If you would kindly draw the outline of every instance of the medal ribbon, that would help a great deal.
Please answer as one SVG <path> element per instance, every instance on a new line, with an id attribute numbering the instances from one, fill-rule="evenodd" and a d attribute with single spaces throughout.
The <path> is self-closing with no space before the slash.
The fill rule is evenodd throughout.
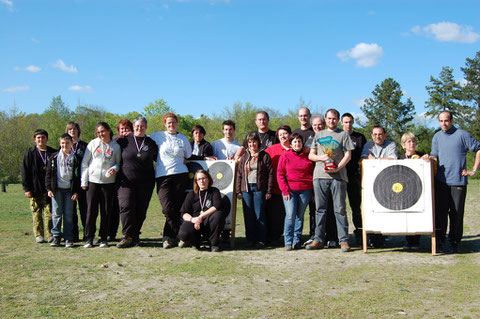
<path id="1" fill-rule="evenodd" d="M 201 210 L 204 211 L 203 209 L 205 205 L 207 198 L 208 192 L 208 188 L 205 193 L 205 196 L 203 202 L 202 201 L 201 195 L 201 191 L 199 191 L 199 198 L 200 202 Z"/>
<path id="2" fill-rule="evenodd" d="M 140 155 L 140 152 L 145 142 L 146 138 L 144 138 L 141 145 L 140 146 L 139 148 L 138 145 L 138 144 L 135 136 L 133 136 L 135 143 L 138 155 L 139 153 Z"/>
<path id="3" fill-rule="evenodd" d="M 42 152 L 37 146 L 37 150 L 41 158 L 43 163 L 45 164 L 43 165 L 46 165 L 47 155 L 46 150 L 45 153 L 45 158 L 42 154 Z"/>

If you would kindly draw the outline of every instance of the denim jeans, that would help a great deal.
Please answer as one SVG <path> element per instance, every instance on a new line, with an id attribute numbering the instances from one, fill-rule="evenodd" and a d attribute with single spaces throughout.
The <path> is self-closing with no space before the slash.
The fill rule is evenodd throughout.
<path id="1" fill-rule="evenodd" d="M 290 200 L 283 200 L 284 202 L 286 212 L 284 228 L 284 240 L 285 244 L 293 245 L 301 242 L 301 237 L 303 228 L 304 214 L 307 207 L 310 201 L 312 194 L 312 190 L 304 190 L 302 191 L 291 191 L 290 196 Z"/>
<path id="2" fill-rule="evenodd" d="M 242 192 L 243 204 L 243 209 L 245 226 L 246 234 L 247 241 L 253 243 L 262 242 L 266 242 L 266 228 L 265 224 L 266 208 L 266 201 L 265 197 L 266 193 L 262 191 L 259 191 L 256 184 L 248 184 L 249 192 Z"/>
<path id="3" fill-rule="evenodd" d="M 329 199 L 328 193 L 332 193 L 333 207 L 336 221 L 339 243 L 348 242 L 348 221 L 346 211 L 346 188 L 347 184 L 345 181 L 338 179 L 320 179 L 316 178 L 313 180 L 316 208 L 316 216 L 315 241 L 317 242 L 324 243 L 325 230 L 326 224 L 326 217 Z"/>
<path id="4" fill-rule="evenodd" d="M 52 235 L 55 237 L 61 237 L 62 216 L 63 217 L 64 231 L 64 239 L 72 241 L 73 219 L 73 201 L 71 200 L 72 194 L 71 189 L 62 189 L 58 188 L 55 192 L 52 203 L 52 218 L 53 222 Z"/>

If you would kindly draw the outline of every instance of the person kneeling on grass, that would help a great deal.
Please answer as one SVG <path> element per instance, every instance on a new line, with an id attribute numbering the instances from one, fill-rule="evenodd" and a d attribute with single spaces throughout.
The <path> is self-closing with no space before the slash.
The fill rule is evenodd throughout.
<path id="1" fill-rule="evenodd" d="M 48 196 L 53 199 L 52 208 L 53 208 L 52 215 L 53 224 L 52 233 L 54 238 L 50 245 L 56 247 L 60 246 L 61 236 L 62 217 L 63 218 L 65 245 L 68 248 L 73 246 L 72 236 L 73 226 L 74 201 L 76 201 L 80 187 L 80 181 L 79 172 L 80 160 L 72 151 L 72 138 L 67 132 L 60 137 L 60 145 L 61 149 L 55 153 L 50 157 L 48 162 L 45 182 Z"/>
<path id="2" fill-rule="evenodd" d="M 183 217 L 184 222 L 181 224 L 178 236 L 180 240 L 179 247 L 185 247 L 191 244 L 199 250 L 201 241 L 201 235 L 209 239 L 211 251 L 216 252 L 220 251 L 220 235 L 224 227 L 226 216 L 222 213 L 221 208 L 222 202 L 220 192 L 217 188 L 213 187 L 213 179 L 206 170 L 198 170 L 195 175 L 194 180 L 194 191 L 188 194 L 182 206 L 180 211 Z"/>

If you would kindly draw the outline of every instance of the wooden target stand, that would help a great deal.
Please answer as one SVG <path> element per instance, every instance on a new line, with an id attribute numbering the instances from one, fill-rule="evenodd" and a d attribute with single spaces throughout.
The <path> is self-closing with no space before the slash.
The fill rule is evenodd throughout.
<path id="1" fill-rule="evenodd" d="M 430 162 L 426 162 L 420 159 L 396 160 L 367 160 L 362 160 L 362 226 L 363 252 L 367 254 L 367 234 L 398 235 L 431 235 L 431 241 L 432 255 L 436 255 L 435 216 L 434 189 L 434 165 Z M 412 183 L 412 179 L 421 181 L 420 188 L 418 182 Z M 380 174 L 388 169 L 388 174 Z M 419 176 L 414 178 L 412 172 Z M 417 196 L 418 200 L 411 206 Z"/>

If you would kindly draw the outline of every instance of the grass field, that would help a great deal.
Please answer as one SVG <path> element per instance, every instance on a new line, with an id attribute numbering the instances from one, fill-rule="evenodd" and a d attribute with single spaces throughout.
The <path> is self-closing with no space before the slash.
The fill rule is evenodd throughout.
<path id="1" fill-rule="evenodd" d="M 214 253 L 187 248 L 162 250 L 160 240 L 164 221 L 157 198 L 153 196 L 142 236 L 146 244 L 141 247 L 123 250 L 114 247 L 85 249 L 79 244 L 73 249 L 53 248 L 46 244 L 35 244 L 31 228 L 31 214 L 20 185 L 10 185 L 5 193 L 0 193 L 0 307 L 3 318 L 260 318 L 480 318 L 480 236 L 479 181 L 472 181 L 469 186 L 465 220 L 465 238 L 460 248 L 461 254 L 432 256 L 430 252 L 430 240 L 426 235 L 422 240 L 423 250 L 419 252 L 402 252 L 403 237 L 391 237 L 387 248 L 371 250 L 366 254 L 358 248 L 349 253 L 341 253 L 339 249 L 316 251 L 303 250 L 287 252 L 282 248 L 258 250 L 243 249 L 244 227 L 240 208 L 237 220 L 237 249 Z"/>

